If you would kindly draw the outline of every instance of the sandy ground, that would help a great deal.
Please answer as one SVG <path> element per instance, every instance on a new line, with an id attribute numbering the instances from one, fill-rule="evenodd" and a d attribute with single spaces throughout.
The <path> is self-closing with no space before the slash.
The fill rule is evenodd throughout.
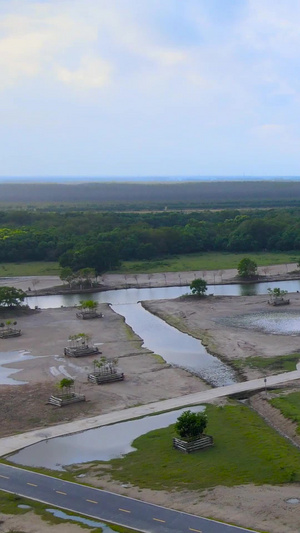
<path id="1" fill-rule="evenodd" d="M 20 371 L 13 378 L 28 381 L 27 385 L 14 386 L 2 385 L 0 389 L 1 436 L 97 414 L 138 404 L 177 396 L 203 390 L 207 387 L 202 381 L 184 371 L 169 367 L 142 346 L 142 340 L 107 306 L 103 304 L 100 310 L 105 314 L 103 319 L 81 322 L 76 318 L 74 309 L 43 310 L 39 313 L 18 317 L 18 325 L 23 331 L 22 337 L 1 341 L 0 351 L 29 350 L 35 358 L 11 365 Z M 124 486 L 111 480 L 108 471 L 99 479 L 92 468 L 84 481 L 110 490 L 195 514 L 199 514 L 257 530 L 273 533 L 294 533 L 300 530 L 300 504 L 287 503 L 288 498 L 300 498 L 300 484 L 260 487 L 249 485 L 230 488 L 218 487 L 197 493 L 188 491 L 167 493 L 162 491 L 141 490 L 136 487 Z M 218 320 L 225 316 L 232 316 L 247 312 L 269 309 L 266 296 L 249 297 L 214 297 L 199 301 L 182 300 L 146 302 L 147 308 L 166 319 L 177 327 L 203 340 L 210 350 L 227 360 L 255 355 L 272 356 L 300 351 L 297 337 L 265 334 L 260 332 L 224 326 Z M 79 359 L 64 358 L 62 354 L 68 335 L 84 331 L 91 334 L 93 343 L 102 343 L 99 347 L 106 357 L 117 357 L 126 377 L 124 382 L 101 386 L 87 384 L 86 378 L 94 357 Z M 57 382 L 68 374 L 75 378 L 77 391 L 86 394 L 87 402 L 61 409 L 45 405 Z M 55 529 L 60 533 L 77 531 L 76 525 L 48 526 L 36 516 L 9 517 L 0 514 L 0 530 L 6 533 L 12 528 L 29 533 L 38 532 L 47 533 Z M 253 406 L 274 426 L 298 443 L 294 425 L 286 422 L 275 410 L 269 407 L 262 395 L 256 395 L 252 400 Z M 179 274 L 169 273 L 166 282 L 162 283 L 164 275 L 153 275 L 149 281 L 152 285 L 175 284 Z M 116 276 L 104 280 L 106 285 L 113 287 L 129 285 L 128 277 Z M 295 269 L 293 265 L 272 268 L 272 275 L 281 277 Z M 300 294 L 293 294 L 290 309 L 300 311 Z M 222 280 L 229 279 L 237 272 L 222 271 Z M 258 373 L 246 368 L 245 374 L 247 378 L 257 377 Z M 191 277 L 189 281 L 180 273 L 182 284 L 189 283 L 196 273 L 187 273 Z M 205 278 L 210 284 L 218 274 L 210 272 Z M 29 285 L 27 277 L 23 288 L 20 280 L 16 286 L 26 289 Z"/>

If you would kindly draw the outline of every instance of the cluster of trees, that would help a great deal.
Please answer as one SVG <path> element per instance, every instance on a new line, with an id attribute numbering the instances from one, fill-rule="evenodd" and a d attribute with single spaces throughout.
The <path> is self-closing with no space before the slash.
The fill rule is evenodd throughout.
<path id="1" fill-rule="evenodd" d="M 294 209 L 247 211 L 246 213 L 235 210 L 193 212 L 188 214 L 180 212 L 148 213 L 95 213 L 91 212 L 43 213 L 27 211 L 16 211 L 0 212 L 0 262 L 12 261 L 59 260 L 62 267 L 69 267 L 74 273 L 88 267 L 94 269 L 96 275 L 118 267 L 123 260 L 149 260 L 167 255 L 195 253 L 210 251 L 248 252 L 253 251 L 285 251 L 300 250 L 300 222 L 298 210 Z"/>

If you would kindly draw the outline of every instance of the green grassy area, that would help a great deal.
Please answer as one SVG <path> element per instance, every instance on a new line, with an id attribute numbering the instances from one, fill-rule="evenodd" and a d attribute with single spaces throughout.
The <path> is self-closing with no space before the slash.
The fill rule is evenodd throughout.
<path id="1" fill-rule="evenodd" d="M 90 531 L 91 531 L 90 526 L 84 524 L 78 521 L 72 519 L 70 522 L 66 519 L 59 518 L 46 511 L 47 508 L 57 509 L 55 506 L 43 504 L 36 501 L 24 498 L 15 494 L 12 494 L 0 491 L 0 512 L 4 514 L 20 515 L 25 514 L 31 511 L 38 515 L 49 524 L 54 524 L 72 523 Z M 125 527 L 107 524 L 114 531 L 121 533 L 139 533 L 137 530 L 129 529 Z M 78 513 L 73 513 L 69 511 L 64 511 L 68 516 L 86 518 L 82 515 Z M 98 528 L 93 528 L 93 533 L 102 533 L 103 529 L 100 527 Z M 30 508 L 23 509 L 18 506 L 21 505 L 28 505 Z M 96 521 L 102 522 L 102 520 L 92 519 Z M 23 533 L 19 529 L 17 533 Z M 52 530 L 56 530 L 54 526 Z"/>
<path id="2" fill-rule="evenodd" d="M 61 269 L 60 268 L 58 262 L 48 262 L 38 261 L 36 262 L 4 263 L 0 263 L 0 277 L 30 276 L 42 276 L 59 275 Z"/>
<path id="3" fill-rule="evenodd" d="M 124 261 L 120 269 L 113 272 L 120 273 L 141 273 L 145 272 L 152 273 L 159 272 L 201 271 L 212 270 L 221 270 L 237 268 L 238 264 L 243 257 L 248 257 L 257 263 L 258 266 L 265 266 L 295 262 L 297 263 L 300 255 L 300 252 L 286 253 L 243 253 L 239 254 L 229 253 L 219 253 L 209 253 L 182 255 L 168 257 L 151 261 Z"/>
<path id="4" fill-rule="evenodd" d="M 257 356 L 258 357 L 248 357 L 244 359 L 237 359 L 232 361 L 233 366 L 234 366 L 238 369 L 242 369 L 246 367 L 257 369 L 265 370 L 272 374 L 291 371 L 296 370 L 296 366 L 300 359 L 300 353 L 293 354 L 282 356 L 277 356 L 265 358 Z"/>
<path id="5" fill-rule="evenodd" d="M 273 406 L 280 410 L 283 416 L 297 423 L 297 433 L 300 433 L 300 392 L 296 392 L 288 394 L 282 395 L 276 398 L 273 398 L 270 402 Z"/>
<path id="6" fill-rule="evenodd" d="M 248 257 L 255 261 L 258 266 L 265 266 L 297 262 L 300 256 L 300 252 L 295 252 L 291 253 L 243 253 L 239 254 L 227 253 L 209 253 L 172 256 L 160 259 L 149 261 L 124 261 L 120 269 L 111 271 L 111 273 L 120 273 L 124 274 L 129 273 L 144 273 L 194 271 L 221 270 L 237 268 L 238 264 L 242 258 Z M 58 262 L 50 262 L 36 261 L 38 262 L 0 263 L 0 277 L 28 276 L 59 275 L 61 270 L 59 266 Z"/>
<path id="7" fill-rule="evenodd" d="M 149 432 L 134 441 L 133 445 L 137 450 L 121 458 L 110 461 L 112 477 L 124 483 L 130 483 L 141 488 L 150 488 L 156 490 L 197 490 L 221 485 L 232 486 L 246 483 L 263 484 L 278 484 L 296 481 L 300 482 L 300 452 L 264 422 L 255 412 L 243 405 L 231 403 L 223 407 L 207 405 L 208 424 L 206 432 L 214 437 L 214 447 L 198 453 L 186 455 L 172 448 L 172 438 L 174 434 L 174 426 Z M 99 476 L 101 479 L 101 463 L 98 463 Z"/>

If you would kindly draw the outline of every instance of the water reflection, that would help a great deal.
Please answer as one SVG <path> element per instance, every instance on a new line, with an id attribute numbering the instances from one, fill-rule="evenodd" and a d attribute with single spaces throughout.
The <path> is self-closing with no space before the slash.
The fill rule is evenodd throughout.
<path id="1" fill-rule="evenodd" d="M 178 286 L 176 287 L 146 288 L 124 289 L 82 294 L 35 296 L 27 297 L 26 302 L 32 309 L 36 306 L 42 308 L 58 308 L 62 306 L 73 306 L 78 304 L 80 300 L 91 299 L 91 298 L 100 303 L 110 303 L 114 305 L 123 304 L 130 304 L 148 300 L 165 299 L 172 299 L 191 292 L 188 286 Z M 243 296 L 261 294 L 268 294 L 268 288 L 273 288 L 278 287 L 289 292 L 295 292 L 300 291 L 300 280 L 291 280 L 287 281 L 283 281 L 243 284 L 213 285 L 208 285 L 207 294 L 212 294 L 222 296 Z"/>
<path id="2" fill-rule="evenodd" d="M 63 437 L 59 437 L 43 441 L 28 447 L 9 457 L 9 460 L 14 463 L 34 467 L 42 467 L 54 470 L 63 470 L 68 465 L 92 461 L 108 461 L 126 454 L 135 450 L 131 444 L 136 438 L 152 430 L 167 427 L 175 422 L 180 414 L 187 409 L 180 409 L 161 414 L 124 422 L 109 426 L 106 426 Z M 204 411 L 205 406 L 194 406 L 188 409 L 194 412 Z"/>
<path id="3" fill-rule="evenodd" d="M 235 382 L 235 375 L 232 369 L 223 363 L 217 358 L 208 353 L 200 341 L 187 334 L 181 332 L 166 323 L 161 319 L 153 315 L 144 309 L 141 304 L 129 305 L 125 305 L 112 306 L 115 311 L 125 317 L 127 323 L 141 336 L 144 341 L 144 346 L 159 354 L 169 363 L 175 366 L 179 366 L 196 374 L 214 386 L 228 385 Z"/>
<path id="4" fill-rule="evenodd" d="M 18 368 L 16 369 L 2 365 L 9 365 L 13 363 L 22 362 L 29 359 L 31 359 L 34 357 L 24 351 L 11 351 L 9 352 L 0 352 L 0 384 L 19 385 L 27 383 L 28 382 L 18 380 L 17 381 L 10 377 L 12 375 L 21 371 L 22 369 Z"/>

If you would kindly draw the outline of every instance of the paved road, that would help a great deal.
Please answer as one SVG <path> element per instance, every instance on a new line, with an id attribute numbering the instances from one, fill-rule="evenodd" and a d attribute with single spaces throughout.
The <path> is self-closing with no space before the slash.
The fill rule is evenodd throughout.
<path id="1" fill-rule="evenodd" d="M 142 532 L 157 533 L 189 533 L 193 532 L 204 533 L 236 533 L 249 532 L 249 530 L 214 521 L 140 501 L 82 485 L 61 480 L 15 467 L 0 464 L 0 489 L 33 499 L 51 505 L 98 519 L 104 522 L 109 522 L 138 530 Z"/>
<path id="2" fill-rule="evenodd" d="M 140 406 L 112 412 L 94 417 L 88 418 L 33 431 L 0 439 L 0 456 L 12 453 L 20 449 L 47 439 L 82 431 L 144 416 L 156 413 L 210 402 L 217 398 L 236 394 L 242 392 L 264 389 L 265 383 L 263 378 L 253 380 L 221 387 L 215 388 L 200 392 Z M 297 370 L 277 375 L 268 376 L 266 386 L 272 387 L 272 386 L 295 380 L 300 378 L 300 369 L 298 364 Z"/>

